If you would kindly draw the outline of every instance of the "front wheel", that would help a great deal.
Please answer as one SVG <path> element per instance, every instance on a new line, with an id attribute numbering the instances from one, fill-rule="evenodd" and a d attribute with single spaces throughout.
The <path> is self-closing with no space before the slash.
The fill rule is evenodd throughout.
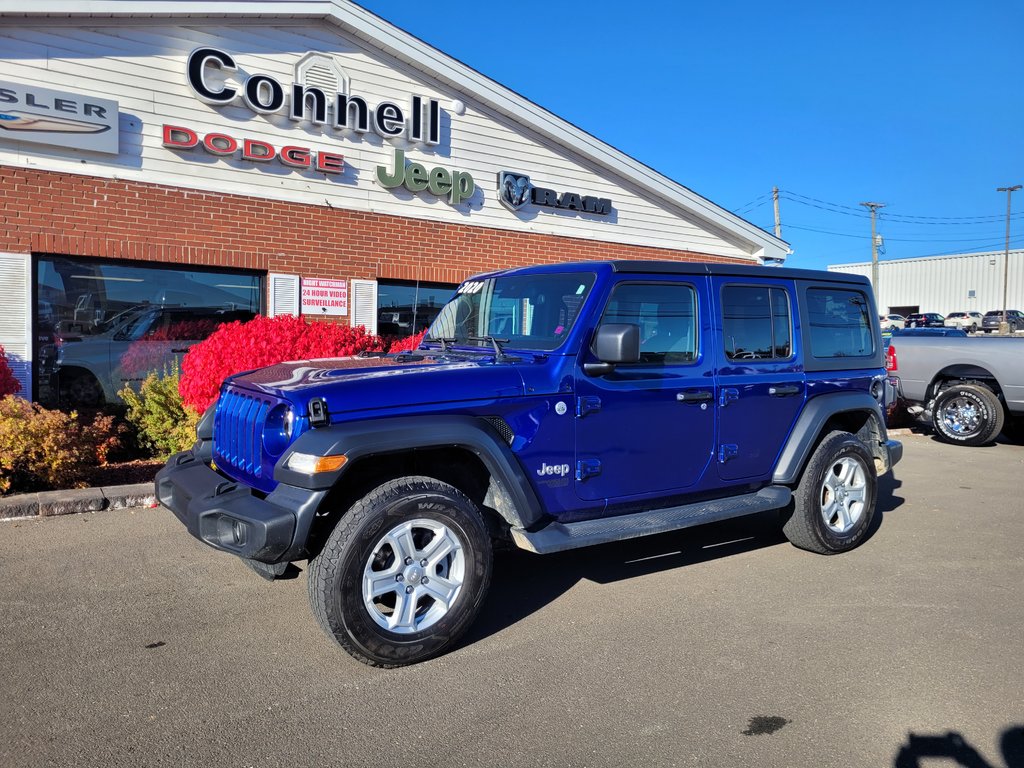
<path id="1" fill-rule="evenodd" d="M 964 384 L 950 387 L 940 393 L 936 398 L 933 409 L 933 425 L 936 435 L 946 443 L 974 446 L 986 444 L 998 436 L 1003 427 L 1004 415 L 1002 405 L 993 391 L 979 384 Z"/>
<path id="2" fill-rule="evenodd" d="M 850 433 L 836 431 L 828 434 L 813 453 L 793 494 L 792 513 L 784 526 L 784 534 L 796 547 L 822 554 L 834 554 L 852 549 L 861 543 L 868 534 L 875 511 L 877 492 L 877 476 L 873 458 L 860 440 Z"/>
<path id="3" fill-rule="evenodd" d="M 492 571 L 491 541 L 476 504 L 454 487 L 429 477 L 411 476 L 385 482 L 358 502 L 341 518 L 309 570 L 309 596 L 313 611 L 325 632 L 355 658 L 371 666 L 397 667 L 429 659 L 450 649 L 476 617 L 486 595 Z"/>

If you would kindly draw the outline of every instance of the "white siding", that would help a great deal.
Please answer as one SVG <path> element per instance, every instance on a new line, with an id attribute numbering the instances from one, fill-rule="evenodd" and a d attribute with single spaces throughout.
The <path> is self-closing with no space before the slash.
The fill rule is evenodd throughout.
<path id="1" fill-rule="evenodd" d="M 32 357 L 30 305 L 31 297 L 30 257 L 24 254 L 0 254 L 0 284 L 3 288 L 4 300 L 0 302 L 0 346 L 4 347 L 10 368 L 22 387 L 19 396 L 31 398 L 32 384 Z"/>
<path id="2" fill-rule="evenodd" d="M 1003 280 L 1005 260 L 1004 251 L 879 261 L 879 281 L 877 301 L 880 311 L 886 311 L 888 307 L 919 306 L 921 311 L 945 314 L 956 311 L 977 311 L 982 313 L 1003 308 Z M 1009 255 L 1008 305 L 1010 309 L 1024 309 L 1024 250 L 1010 250 Z M 862 275 L 871 278 L 871 263 L 829 265 L 828 270 Z M 969 298 L 969 291 L 975 291 L 975 298 Z"/>
<path id="3" fill-rule="evenodd" d="M 233 22 L 181 25 L 167 20 L 120 22 L 104 19 L 88 26 L 41 20 L 11 22 L 0 28 L 0 79 L 119 100 L 121 115 L 121 155 L 115 158 L 40 147 L 0 141 L 0 163 L 134 180 L 450 222 L 751 258 L 752 245 L 701 223 L 691 211 L 652 201 L 628 184 L 470 99 L 326 24 Z M 258 116 L 243 106 L 212 107 L 195 98 L 184 77 L 188 53 L 200 45 L 222 48 L 235 57 L 241 72 L 270 74 L 287 87 L 293 80 L 294 66 L 309 50 L 331 53 L 349 79 L 350 94 L 363 96 L 372 107 L 385 99 L 405 106 L 411 93 L 440 100 L 443 114 L 442 145 L 433 148 L 399 139 L 385 141 L 371 133 L 360 138 L 290 120 L 283 114 Z M 166 123 L 264 140 L 280 148 L 285 142 L 345 154 L 346 173 L 335 177 L 291 171 L 275 163 L 256 164 L 213 157 L 198 149 L 183 153 L 162 147 L 162 126 Z M 409 160 L 471 172 L 479 188 L 473 199 L 457 208 L 429 194 L 387 190 L 373 182 L 377 165 L 391 166 L 395 146 L 405 149 Z M 608 217 L 556 213 L 533 207 L 516 215 L 502 207 L 496 197 L 496 176 L 501 169 L 526 173 L 537 185 L 612 199 L 614 212 Z M 466 103 L 465 115 L 452 112 L 454 99 Z"/>

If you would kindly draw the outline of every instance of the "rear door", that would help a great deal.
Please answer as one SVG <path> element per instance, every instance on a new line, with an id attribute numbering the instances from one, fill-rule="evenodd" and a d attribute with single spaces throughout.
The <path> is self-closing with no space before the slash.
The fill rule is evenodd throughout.
<path id="1" fill-rule="evenodd" d="M 787 280 L 717 277 L 712 279 L 712 294 L 717 302 L 716 319 L 722 330 L 722 343 L 717 351 L 717 372 L 719 420 L 719 434 L 716 459 L 719 477 L 725 480 L 756 479 L 769 474 L 800 411 L 806 395 L 805 373 L 799 357 L 798 325 L 795 321 L 796 296 L 792 284 Z"/>

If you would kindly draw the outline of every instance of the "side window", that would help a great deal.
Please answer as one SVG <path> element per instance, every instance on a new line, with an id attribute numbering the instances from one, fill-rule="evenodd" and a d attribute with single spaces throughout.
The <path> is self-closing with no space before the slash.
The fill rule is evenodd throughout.
<path id="1" fill-rule="evenodd" d="M 868 311 L 870 306 L 864 293 L 858 290 L 822 288 L 809 288 L 807 292 L 811 355 L 817 358 L 863 357 L 872 355 L 875 350 L 875 342 Z"/>
<path id="2" fill-rule="evenodd" d="M 621 284 L 614 289 L 602 318 L 602 323 L 627 323 L 639 325 L 641 342 L 640 351 L 640 363 L 648 365 L 686 364 L 695 360 L 698 352 L 696 298 L 695 289 L 691 285 L 671 284 Z"/>
<path id="3" fill-rule="evenodd" d="M 768 360 L 789 358 L 792 354 L 792 328 L 789 296 L 783 288 L 767 286 L 726 285 L 722 291 L 723 331 L 725 355 L 728 360 Z"/>

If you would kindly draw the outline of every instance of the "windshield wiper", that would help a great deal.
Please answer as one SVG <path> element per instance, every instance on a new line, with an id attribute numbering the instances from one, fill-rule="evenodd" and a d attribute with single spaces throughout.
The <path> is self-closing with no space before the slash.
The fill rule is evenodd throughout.
<path id="1" fill-rule="evenodd" d="M 441 352 L 446 354 L 449 350 L 449 345 L 454 343 L 458 340 L 454 337 L 428 337 L 423 341 L 437 341 L 441 346 Z"/>
<path id="2" fill-rule="evenodd" d="M 498 338 L 489 335 L 487 336 L 467 336 L 468 340 L 477 341 L 489 342 L 493 347 L 497 361 L 504 362 L 513 359 L 504 353 L 501 344 L 507 343 L 511 340 L 507 338 Z"/>

